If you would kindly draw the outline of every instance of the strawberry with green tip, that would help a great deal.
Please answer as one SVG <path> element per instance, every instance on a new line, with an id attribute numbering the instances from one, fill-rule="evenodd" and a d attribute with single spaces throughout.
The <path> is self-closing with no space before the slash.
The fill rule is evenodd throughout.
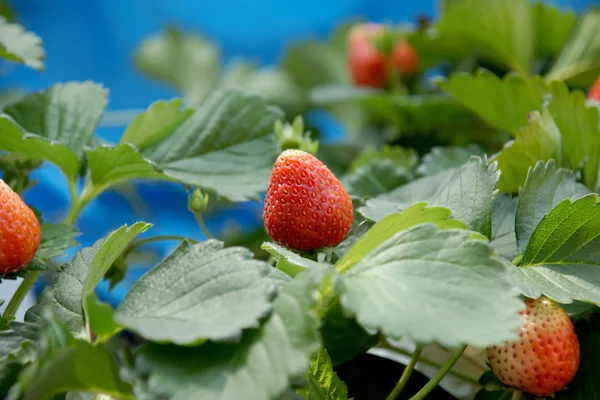
<path id="1" fill-rule="evenodd" d="M 341 242 L 351 228 L 353 217 L 353 207 L 350 197 L 339 180 L 324 164 L 311 154 L 300 150 L 286 150 L 276 159 L 265 200 L 263 215 L 264 224 L 268 234 L 277 243 L 288 248 L 306 251 L 319 249 L 326 246 L 333 246 Z"/>
<path id="2" fill-rule="evenodd" d="M 527 323 L 519 330 L 520 339 L 488 348 L 488 356 L 489 364 L 494 374 L 506 385 L 517 388 L 538 397 L 550 396 L 563 389 L 571 382 L 578 370 L 580 361 L 580 346 L 571 320 L 566 312 L 556 303 L 548 298 L 543 297 L 538 299 L 526 299 L 526 308 L 522 313 Z"/>
<path id="3" fill-rule="evenodd" d="M 0 275 L 16 272 L 25 267 L 33 258 L 39 246 L 41 238 L 40 225 L 34 213 L 23 201 L 4 181 L 0 179 Z"/>

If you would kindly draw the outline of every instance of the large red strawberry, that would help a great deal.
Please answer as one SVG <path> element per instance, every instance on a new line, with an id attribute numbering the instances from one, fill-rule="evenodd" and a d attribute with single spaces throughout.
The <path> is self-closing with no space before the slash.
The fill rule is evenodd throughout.
<path id="1" fill-rule="evenodd" d="M 556 303 L 549 299 L 544 297 L 537 299 L 526 299 L 526 308 L 522 313 L 527 323 L 519 330 L 520 339 L 497 346 L 488 348 L 488 358 L 490 367 L 496 376 L 505 384 L 539 397 L 549 396 L 562 389 L 573 379 L 579 367 L 580 359 L 580 346 L 571 321 L 567 313 Z"/>
<path id="2" fill-rule="evenodd" d="M 286 150 L 276 159 L 265 201 L 263 216 L 265 227 L 269 235 L 276 243 L 289 248 L 300 250 L 313 250 L 338 244 L 345 236 L 351 227 L 353 219 L 353 207 L 349 195 L 338 179 L 324 164 L 311 154 L 300 150 Z"/>
<path id="3" fill-rule="evenodd" d="M 589 91 L 587 97 L 590 100 L 597 101 L 595 102 L 600 102 L 600 76 L 599 76 L 592 87 Z"/>
<path id="4" fill-rule="evenodd" d="M 39 246 L 41 238 L 40 226 L 36 217 L 33 212 L 23 201 L 4 181 L 0 179 L 0 274 L 5 274 L 15 272 L 23 268 L 32 260 Z"/>
<path id="5" fill-rule="evenodd" d="M 387 79 L 386 58 L 376 47 L 373 40 L 384 33 L 384 28 L 382 25 L 373 23 L 366 23 L 357 25 L 351 29 L 348 35 L 348 61 L 350 73 L 355 84 L 362 86 L 368 86 L 378 88 L 384 87 Z"/>

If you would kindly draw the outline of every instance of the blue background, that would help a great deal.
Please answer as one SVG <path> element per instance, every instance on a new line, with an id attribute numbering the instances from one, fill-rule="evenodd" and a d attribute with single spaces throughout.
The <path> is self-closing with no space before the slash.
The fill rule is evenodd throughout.
<path id="1" fill-rule="evenodd" d="M 264 64 L 275 64 L 288 44 L 313 37 L 326 38 L 337 25 L 347 19 L 358 17 L 375 21 L 414 21 L 421 13 L 433 17 L 437 15 L 436 4 L 433 0 L 413 1 L 389 0 L 264 0 L 260 1 L 228 0 L 52 0 L 12 0 L 22 24 L 42 37 L 47 55 L 45 72 L 41 73 L 19 66 L 3 63 L 0 89 L 15 88 L 28 91 L 44 89 L 57 82 L 91 80 L 101 83 L 110 90 L 108 110 L 145 108 L 156 99 L 174 97 L 178 94 L 145 77 L 135 70 L 132 61 L 132 53 L 144 37 L 158 32 L 168 24 L 174 24 L 186 31 L 196 31 L 219 44 L 224 63 L 234 57 L 250 58 Z M 76 225 L 86 234 L 78 238 L 82 245 L 91 245 L 97 239 L 125 223 L 132 223 L 139 219 L 156 224 L 146 235 L 187 235 L 199 239 L 203 238 L 192 215 L 187 210 L 187 195 L 181 186 L 162 183 L 145 183 L 134 185 L 150 212 L 139 215 L 122 195 L 112 192 L 105 193 L 85 208 Z M 69 207 L 68 191 L 63 177 L 53 166 L 46 165 L 35 174 L 40 183 L 25 195 L 25 200 L 42 211 L 47 221 L 61 221 Z M 208 215 L 207 222 L 209 230 L 218 236 L 219 230 L 227 223 L 239 223 L 244 230 L 260 223 L 261 204 L 246 203 Z M 105 281 L 99 285 L 98 293 L 101 298 L 114 304 L 118 303 L 132 283 L 145 269 L 135 268 L 130 270 L 124 282 L 109 293 Z M 553 3 L 580 11 L 593 4 L 600 4 L 597 0 L 552 1 Z M 124 127 L 99 127 L 98 136 L 111 141 L 117 141 Z M 162 258 L 175 244 L 166 242 L 154 246 L 154 251 Z"/>

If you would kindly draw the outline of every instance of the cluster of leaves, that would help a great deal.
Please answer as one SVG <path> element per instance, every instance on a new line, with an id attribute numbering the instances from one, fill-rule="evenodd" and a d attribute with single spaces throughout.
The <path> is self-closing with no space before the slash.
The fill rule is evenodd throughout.
<path id="1" fill-rule="evenodd" d="M 431 89 L 424 78 L 407 84 L 399 93 L 351 87 L 345 64 L 345 27 L 327 43 L 311 42 L 291 46 L 279 69 L 262 71 L 240 62 L 220 76 L 217 50 L 208 42 L 172 29 L 143 43 L 135 59 L 142 70 L 177 87 L 186 98 L 155 102 L 127 126 L 118 144 L 99 143 L 94 134 L 107 102 L 107 90 L 92 82 L 69 82 L 17 99 L 0 112 L 0 166 L 18 192 L 29 187 L 28 174 L 46 160 L 59 166 L 71 188 L 73 205 L 63 224 L 45 225 L 36 261 L 25 270 L 25 285 L 36 279 L 40 264 L 48 263 L 76 244 L 72 224 L 83 207 L 94 197 L 117 184 L 135 179 L 165 180 L 203 189 L 217 199 L 235 202 L 261 198 L 279 150 L 274 124 L 285 115 L 323 109 L 345 122 L 351 135 L 345 145 L 320 147 L 325 161 L 339 172 L 355 203 L 355 221 L 349 236 L 335 248 L 314 254 L 299 254 L 265 240 L 262 246 L 274 262 L 258 260 L 248 248 L 212 239 L 196 244 L 184 239 L 173 252 L 139 279 L 116 310 L 98 300 L 93 291 L 114 264 L 140 242 L 138 236 L 152 227 L 144 222 L 122 227 L 76 253 L 71 262 L 52 268 L 52 281 L 20 324 L 5 314 L 0 325 L 0 393 L 5 399 L 88 398 L 97 393 L 125 399 L 347 399 L 351 392 L 335 373 L 337 366 L 379 344 L 408 337 L 420 345 L 437 344 L 459 356 L 466 346 L 481 348 L 515 338 L 521 321 L 522 295 L 535 298 L 544 295 L 562 304 L 575 319 L 584 357 L 577 379 L 557 399 L 589 398 L 599 391 L 598 307 L 600 300 L 599 198 L 596 194 L 600 157 L 598 108 L 586 103 L 583 91 L 600 71 L 599 12 L 592 10 L 580 17 L 525 0 L 447 0 L 441 20 L 408 34 L 424 67 L 441 66 L 450 74 Z M 37 68 L 43 64 L 38 38 L 3 20 L 0 24 L 1 55 Z M 481 398 L 503 397 L 504 388 L 483 376 Z M 84 181 L 82 192 L 76 190 L 79 179 Z M 415 139 L 426 143 L 410 148 Z"/>

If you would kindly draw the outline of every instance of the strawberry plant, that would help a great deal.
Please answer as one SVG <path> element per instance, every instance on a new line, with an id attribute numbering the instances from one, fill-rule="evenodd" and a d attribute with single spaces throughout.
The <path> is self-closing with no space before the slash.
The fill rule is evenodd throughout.
<path id="1" fill-rule="evenodd" d="M 0 121 L 0 272 L 3 280 L 19 279 L 20 287 L 6 303 L 0 321 L 0 393 L 5 399 L 250 399 L 255 400 L 438 399 L 597 399 L 600 392 L 600 208 L 598 196 L 600 141 L 598 81 L 600 74 L 600 11 L 592 8 L 581 14 L 523 0 L 454 0 L 441 2 L 440 19 L 407 26 L 358 21 L 342 25 L 328 40 L 295 43 L 288 48 L 276 67 L 260 69 L 242 60 L 220 69 L 217 47 L 201 37 L 171 28 L 142 42 L 134 60 L 140 71 L 180 91 L 182 98 L 156 101 L 127 125 L 117 143 L 100 142 L 95 132 L 110 97 L 106 88 L 95 82 L 67 82 L 2 103 Z M 90 246 L 79 246 L 76 239 L 86 226 L 77 222 L 81 212 L 97 197 L 131 181 L 175 183 L 187 190 L 189 218 L 196 219 L 203 237 L 162 236 L 143 220 L 117 226 Z M 70 204 L 63 218 L 38 212 L 21 197 L 37 182 L 32 175 L 44 162 L 56 165 L 70 188 Z M 139 278 L 116 308 L 102 301 L 95 290 L 103 279 L 116 285 L 145 244 L 172 241 L 174 249 Z M 15 23 L 0 19 L 0 57 L 43 70 L 42 40 Z M 204 222 L 207 213 L 244 202 L 263 202 L 254 232 L 216 238 Z M 43 276 L 50 281 L 22 321 L 14 318 L 26 294 Z M 322 116 L 333 117 L 347 133 L 342 140 L 332 140 Z"/>

